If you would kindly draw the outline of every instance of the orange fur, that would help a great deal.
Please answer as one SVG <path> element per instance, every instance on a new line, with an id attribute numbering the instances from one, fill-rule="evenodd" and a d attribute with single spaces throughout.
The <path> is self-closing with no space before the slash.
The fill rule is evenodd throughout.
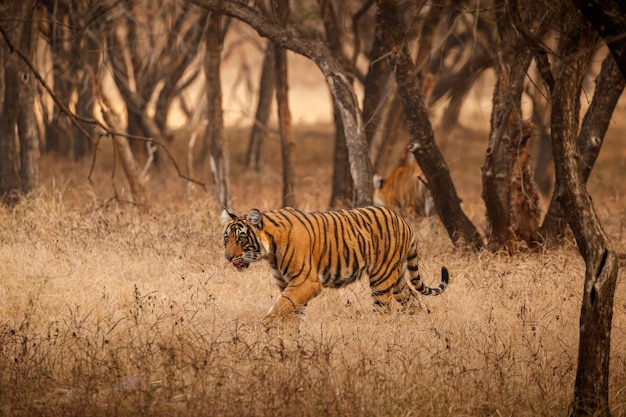
<path id="1" fill-rule="evenodd" d="M 418 217 L 431 216 L 434 214 L 434 205 L 430 191 L 425 184 L 422 171 L 416 163 L 399 166 L 386 177 L 382 179 L 378 176 L 374 176 L 374 201 L 376 205 L 387 207 L 404 215 L 417 215 Z"/>

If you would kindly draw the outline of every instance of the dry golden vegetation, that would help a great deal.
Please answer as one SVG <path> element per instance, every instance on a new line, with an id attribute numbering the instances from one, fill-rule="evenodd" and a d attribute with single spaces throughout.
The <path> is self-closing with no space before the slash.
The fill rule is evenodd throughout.
<path id="1" fill-rule="evenodd" d="M 149 182 L 153 207 L 145 212 L 123 202 L 107 200 L 112 196 L 110 155 L 104 145 L 91 185 L 87 182 L 88 164 L 64 162 L 47 155 L 42 162 L 42 187 L 38 195 L 11 209 L 0 207 L 0 416 L 144 415 L 305 416 L 333 415 L 356 416 L 565 416 L 573 396 L 584 266 L 572 240 L 558 248 L 523 254 L 456 251 L 441 227 L 413 221 L 421 243 L 422 269 L 429 284 L 437 283 L 441 264 L 449 267 L 452 281 L 443 297 L 421 298 L 422 310 L 419 314 L 374 314 L 365 281 L 340 290 L 327 290 L 309 304 L 304 321 L 267 332 L 258 324 L 277 295 L 265 263 L 255 264 L 245 273 L 237 273 L 222 259 L 219 209 L 207 192 L 193 191 L 165 165 Z M 598 212 L 619 253 L 624 253 L 626 216 L 624 207 L 626 167 L 624 149 L 613 127 L 589 185 Z M 328 127 L 318 131 L 297 129 L 299 197 L 303 208 L 323 209 L 328 201 L 332 141 Z M 264 210 L 279 205 L 276 141 L 270 141 L 262 174 L 241 172 L 246 132 L 230 131 L 234 208 L 240 212 L 255 206 Z M 466 210 L 479 227 L 484 227 L 484 210 L 480 198 L 480 165 L 487 133 L 456 133 L 444 149 Z M 614 416 L 626 416 L 626 289 L 622 263 L 615 301 L 610 384 L 610 406 Z M 126 196 L 119 171 L 115 182 L 120 198 Z"/>

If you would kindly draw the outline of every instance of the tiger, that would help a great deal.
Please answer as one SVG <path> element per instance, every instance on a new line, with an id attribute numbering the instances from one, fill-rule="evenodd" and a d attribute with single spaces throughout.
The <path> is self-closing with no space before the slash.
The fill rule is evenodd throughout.
<path id="1" fill-rule="evenodd" d="M 418 217 L 431 217 L 436 214 L 433 197 L 423 177 L 423 173 L 416 163 L 400 165 L 396 168 L 385 178 L 375 175 L 373 179 L 374 185 L 374 204 L 380 206 L 385 206 L 405 216 L 414 215 Z"/>
<path id="2" fill-rule="evenodd" d="M 282 292 L 263 320 L 265 324 L 294 313 L 302 315 L 304 308 L 309 301 L 320 294 L 323 288 L 339 288 L 356 281 L 364 275 L 368 276 L 375 311 L 389 311 L 392 299 L 397 300 L 402 308 L 409 306 L 414 295 L 440 295 L 445 291 L 449 281 L 448 269 L 443 265 L 441 272 L 441 281 L 437 287 L 427 287 L 419 275 L 417 243 L 412 229 L 404 219 L 386 207 L 368 206 L 369 207 L 313 212 L 305 212 L 291 207 L 265 212 L 253 209 L 243 216 L 238 216 L 227 210 L 222 211 L 224 257 L 238 271 L 245 270 L 252 263 L 265 258 L 269 264 L 274 281 Z M 403 279 L 408 269 L 410 280 Z"/>

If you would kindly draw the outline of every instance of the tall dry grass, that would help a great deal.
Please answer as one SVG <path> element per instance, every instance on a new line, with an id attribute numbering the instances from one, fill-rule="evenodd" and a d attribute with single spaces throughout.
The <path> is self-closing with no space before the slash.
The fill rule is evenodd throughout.
<path id="1" fill-rule="evenodd" d="M 443 297 L 421 298 L 422 312 L 415 314 L 374 314 L 365 281 L 340 290 L 327 290 L 309 304 L 304 321 L 266 332 L 259 322 L 278 294 L 263 263 L 238 274 L 222 260 L 219 209 L 206 193 L 189 194 L 185 184 L 166 171 L 150 180 L 154 205 L 148 212 L 106 198 L 111 195 L 109 166 L 99 167 L 94 185 L 86 185 L 84 166 L 47 159 L 42 163 L 48 174 L 39 195 L 11 209 L 0 208 L 0 398 L 0 416 L 136 415 L 315 416 L 323 415 L 374 416 L 424 415 L 435 416 L 565 416 L 572 400 L 578 348 L 578 322 L 585 267 L 572 241 L 559 248 L 518 255 L 454 250 L 441 226 L 430 227 L 428 222 L 413 222 L 421 244 L 422 271 L 428 284 L 437 282 L 441 265 L 449 266 L 452 281 Z M 300 135 L 299 181 L 302 207 L 315 209 L 327 204 L 330 169 L 317 170 L 329 153 L 327 131 L 321 137 Z M 623 162 L 615 161 L 612 169 L 603 165 L 591 186 L 598 211 L 619 251 L 624 249 L 624 185 L 610 178 L 625 170 Z M 610 406 L 614 416 L 626 416 L 626 289 L 621 271 L 615 301 L 612 341 Z M 262 175 L 247 173 L 234 177 L 233 192 L 238 211 L 254 206 L 264 209 L 280 204 L 274 188 L 277 173 L 266 167 Z M 481 224 L 480 190 L 468 184 L 481 158 L 460 160 L 464 144 L 455 150 L 449 147 L 447 158 L 463 194 L 465 210 Z M 233 140 L 233 168 L 241 166 L 242 141 Z"/>

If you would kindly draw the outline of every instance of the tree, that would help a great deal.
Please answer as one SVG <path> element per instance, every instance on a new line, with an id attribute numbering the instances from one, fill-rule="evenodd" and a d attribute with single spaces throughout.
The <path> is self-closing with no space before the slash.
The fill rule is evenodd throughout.
<path id="1" fill-rule="evenodd" d="M 572 416 L 609 416 L 608 389 L 611 326 L 613 310 L 613 302 L 618 270 L 617 256 L 598 218 L 585 185 L 582 161 L 577 142 L 581 87 L 588 63 L 595 46 L 597 38 L 588 25 L 572 12 L 564 23 L 565 29 L 562 34 L 560 48 L 563 66 L 554 86 L 552 117 L 552 143 L 555 159 L 556 189 L 555 193 L 561 205 L 568 208 L 565 212 L 565 217 L 574 234 L 580 252 L 586 265 L 583 299 L 581 310 L 579 348 Z"/>
<path id="2" fill-rule="evenodd" d="M 221 55 L 223 36 L 221 21 L 222 17 L 218 12 L 213 12 L 208 19 L 206 35 L 206 54 L 204 63 L 206 82 L 206 93 L 208 105 L 208 122 L 204 148 L 210 148 L 210 166 L 213 182 L 215 198 L 222 208 L 230 209 L 230 186 L 228 178 L 229 171 L 228 156 L 224 133 L 221 84 L 220 77 Z"/>
<path id="3" fill-rule="evenodd" d="M 531 175 L 528 145 L 533 125 L 522 119 L 521 98 L 527 71 L 533 56 L 531 48 L 527 48 L 518 28 L 530 26 L 528 22 L 523 22 L 517 7 L 517 2 L 496 1 L 495 15 L 500 39 L 495 67 L 497 76 L 497 80 L 493 96 L 493 109 L 491 115 L 491 130 L 484 163 L 482 167 L 483 181 L 483 194 L 489 226 L 488 237 L 489 246 L 493 251 L 505 246 L 511 251 L 516 251 L 518 242 L 522 241 L 527 244 L 536 241 L 536 233 L 539 223 L 538 195 Z"/>
<path id="4" fill-rule="evenodd" d="M 269 118 L 271 106 L 274 95 L 275 75 L 275 64 L 274 53 L 275 47 L 272 42 L 267 42 L 266 49 L 261 72 L 259 87 L 257 109 L 255 115 L 255 119 L 250 134 L 246 155 L 246 168 L 260 171 L 260 164 L 262 144 L 267 136 Z"/>
<path id="5" fill-rule="evenodd" d="M 288 74 L 287 51 L 279 45 L 276 45 L 274 50 L 275 68 L 275 89 L 278 114 L 279 133 L 281 140 L 283 178 L 282 201 L 283 207 L 291 207 L 295 206 L 295 176 L 294 172 L 295 164 L 295 141 L 293 135 L 289 105 L 288 90 Z M 288 0 L 276 0 L 272 2 L 274 16 L 281 27 L 285 28 L 288 22 L 290 10 Z"/>
<path id="6" fill-rule="evenodd" d="M 602 145 L 607 130 L 616 105 L 626 85 L 626 80 L 622 75 L 613 57 L 610 53 L 604 60 L 596 81 L 596 87 L 591 104 L 585 114 L 577 141 L 579 151 L 582 156 L 582 174 L 584 183 L 588 180 Z M 552 197 L 539 232 L 539 239 L 548 244 L 557 244 L 566 233 L 566 220 L 556 193 Z"/>
<path id="7" fill-rule="evenodd" d="M 107 97 L 102 93 L 102 89 L 98 88 L 97 96 L 99 101 L 102 116 L 109 129 L 111 138 L 113 142 L 116 156 L 120 161 L 131 191 L 133 203 L 145 209 L 149 207 L 149 202 L 144 180 L 140 175 L 141 171 L 135 158 L 129 143 L 127 135 L 123 132 L 118 132 L 117 130 L 121 124 L 119 117 L 111 107 Z M 114 185 L 115 196 L 119 201 L 119 197 Z M 113 174 L 116 173 L 114 168 Z"/>
<path id="8" fill-rule="evenodd" d="M 40 23 L 40 30 L 44 33 L 49 44 L 53 66 L 52 76 L 54 93 L 63 106 L 55 105 L 52 110 L 52 116 L 45 115 L 44 119 L 46 123 L 45 150 L 56 152 L 63 156 L 73 156 L 76 160 L 86 156 L 93 146 L 92 130 L 94 125 L 75 121 L 63 110 L 74 107 L 76 115 L 84 119 L 92 119 L 94 115 L 94 106 L 95 100 L 93 92 L 94 77 L 98 70 L 101 54 L 101 48 L 95 33 L 100 33 L 96 17 L 106 16 L 106 6 L 100 5 L 93 7 L 86 2 L 71 0 L 56 1 L 48 0 L 42 2 L 48 12 L 48 19 Z M 47 106 L 42 106 L 45 112 Z"/>
<path id="9" fill-rule="evenodd" d="M 17 17 L 8 23 L 11 28 L 7 31 L 0 27 L 4 41 L 0 47 L 0 52 L 3 56 L 2 89 L 3 94 L 0 116 L 0 196 L 5 203 L 14 204 L 20 194 L 27 194 L 35 190 L 38 185 L 39 169 L 39 136 L 34 112 L 35 102 L 36 80 L 33 72 L 26 63 L 33 61 L 36 49 L 38 21 L 37 16 L 39 12 L 35 1 L 22 1 L 0 6 L 1 13 Z"/>
<path id="10" fill-rule="evenodd" d="M 128 132 L 132 136 L 150 137 L 162 143 L 168 141 L 165 130 L 168 110 L 172 101 L 179 96 L 181 90 L 193 80 L 199 71 L 193 71 L 194 75 L 185 74 L 193 60 L 197 57 L 205 25 L 206 13 L 189 13 L 189 5 L 173 0 L 155 3 L 142 0 L 135 0 L 128 2 L 119 2 L 108 12 L 104 30 L 107 37 L 107 58 L 117 87 L 126 105 Z M 137 155 L 143 154 L 147 159 L 151 157 L 154 150 L 154 144 L 149 141 L 133 141 L 132 146 Z M 150 103 L 154 103 L 154 113 L 148 110 Z"/>

